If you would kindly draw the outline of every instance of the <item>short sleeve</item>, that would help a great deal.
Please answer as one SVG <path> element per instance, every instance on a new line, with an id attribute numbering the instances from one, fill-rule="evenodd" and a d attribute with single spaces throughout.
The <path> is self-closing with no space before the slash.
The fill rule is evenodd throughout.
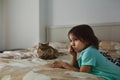
<path id="1" fill-rule="evenodd" d="M 96 60 L 94 52 L 90 51 L 85 51 L 83 55 L 82 54 L 81 65 L 88 65 L 95 66 L 96 64 Z"/>

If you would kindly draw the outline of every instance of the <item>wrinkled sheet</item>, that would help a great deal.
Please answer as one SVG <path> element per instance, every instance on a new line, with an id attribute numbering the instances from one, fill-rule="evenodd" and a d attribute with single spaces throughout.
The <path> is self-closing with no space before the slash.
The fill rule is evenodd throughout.
<path id="1" fill-rule="evenodd" d="M 52 68 L 50 65 L 53 61 L 58 60 L 60 60 L 65 61 L 69 63 L 70 59 L 70 56 L 68 55 L 63 55 L 57 58 L 58 59 L 50 60 L 43 60 L 36 57 L 29 58 L 23 59 L 17 58 L 19 59 L 15 58 L 9 58 L 11 59 L 4 58 L 0 58 L 0 80 L 105 80 L 101 78 L 91 74 L 80 72 L 76 72 L 65 69 L 57 68 Z"/>

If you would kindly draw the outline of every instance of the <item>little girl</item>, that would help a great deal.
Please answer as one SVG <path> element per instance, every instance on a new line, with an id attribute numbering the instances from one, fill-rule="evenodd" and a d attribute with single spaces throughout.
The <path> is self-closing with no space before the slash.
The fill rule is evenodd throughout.
<path id="1" fill-rule="evenodd" d="M 52 67 L 57 68 L 63 68 L 79 72 L 85 72 L 89 73 L 102 77 L 106 80 L 120 80 L 120 68 L 108 60 L 101 54 L 100 53 L 98 49 L 98 46 L 99 42 L 92 29 L 89 25 L 78 25 L 74 27 L 68 32 L 68 37 L 70 41 L 70 45 L 68 49 L 68 50 L 72 57 L 71 59 L 72 65 L 69 64 L 65 62 L 59 61 L 55 61 L 52 65 Z M 79 58 L 77 58 L 77 53 L 80 53 Z"/>

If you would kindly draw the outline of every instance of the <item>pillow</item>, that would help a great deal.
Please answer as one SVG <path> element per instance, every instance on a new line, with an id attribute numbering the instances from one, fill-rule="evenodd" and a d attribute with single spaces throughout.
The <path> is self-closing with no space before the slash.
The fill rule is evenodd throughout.
<path id="1" fill-rule="evenodd" d="M 100 41 L 99 45 L 99 49 L 104 50 L 108 50 L 113 51 L 120 50 L 120 43 L 116 41 L 105 40 L 101 40 L 103 41 Z"/>
<path id="2" fill-rule="evenodd" d="M 103 41 L 100 41 L 99 46 L 99 50 L 102 51 L 106 52 L 113 58 L 120 58 L 120 43 L 116 41 L 105 40 L 101 40 Z"/>
<path id="3" fill-rule="evenodd" d="M 111 54 L 111 57 L 115 59 L 116 58 L 120 58 L 120 51 L 116 51 L 118 50 L 114 51 L 107 51 L 110 56 Z"/>

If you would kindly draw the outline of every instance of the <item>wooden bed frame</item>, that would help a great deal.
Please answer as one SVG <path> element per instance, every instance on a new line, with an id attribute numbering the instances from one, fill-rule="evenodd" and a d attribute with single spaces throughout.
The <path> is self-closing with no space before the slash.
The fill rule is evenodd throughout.
<path id="1" fill-rule="evenodd" d="M 87 24 L 89 25 L 93 28 L 94 32 L 100 41 L 101 40 L 110 40 L 119 41 L 120 43 L 120 22 L 118 23 L 119 22 L 115 23 L 107 23 L 93 24 Z M 55 25 L 53 26 L 48 26 L 47 29 L 47 41 L 56 41 L 60 42 L 58 41 L 63 42 L 68 42 L 69 41 L 67 36 L 67 32 L 74 26 L 76 25 Z"/>

